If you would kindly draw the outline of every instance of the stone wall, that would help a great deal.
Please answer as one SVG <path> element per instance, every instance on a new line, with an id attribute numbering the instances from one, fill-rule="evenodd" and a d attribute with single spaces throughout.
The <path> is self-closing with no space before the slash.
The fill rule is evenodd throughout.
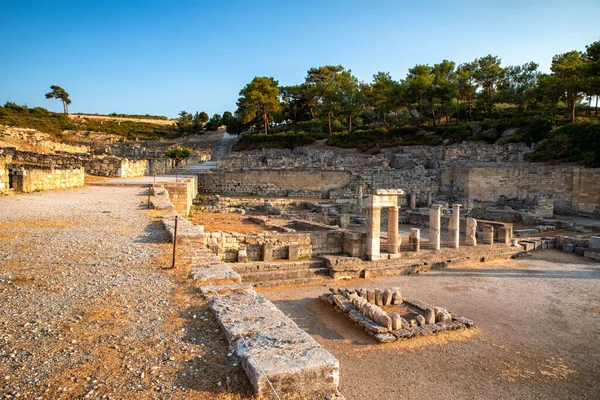
<path id="1" fill-rule="evenodd" d="M 0 194 L 5 193 L 9 188 L 9 175 L 7 165 L 7 159 L 5 155 L 0 154 Z"/>
<path id="2" fill-rule="evenodd" d="M 560 213 L 578 212 L 593 213 L 599 213 L 600 197 L 600 169 L 588 169 L 570 166 L 555 166 L 539 164 L 530 164 L 521 166 L 485 168 L 471 168 L 464 173 L 468 175 L 464 189 L 467 198 L 485 201 L 494 201 L 502 196 L 522 199 L 539 194 L 550 195 L 554 197 L 554 210 Z"/>
<path id="3" fill-rule="evenodd" d="M 62 169 L 49 167 L 21 168 L 16 167 L 12 173 L 13 183 L 13 188 L 18 191 L 25 192 L 43 191 L 47 190 L 71 188 L 84 186 L 85 173 L 83 168 L 72 168 Z"/>
<path id="4" fill-rule="evenodd" d="M 35 146 L 40 147 L 49 152 L 82 153 L 90 153 L 90 146 L 75 145 L 59 142 L 51 141 L 49 134 L 38 131 L 34 129 L 24 128 L 19 128 L 4 126 L 0 126 L 0 137 L 6 137 L 20 140 Z"/>
<path id="5" fill-rule="evenodd" d="M 195 178 L 184 178 L 179 180 L 176 182 L 163 183 L 162 186 L 168 191 L 170 202 L 173 204 L 175 212 L 179 214 L 187 217 L 190 213 L 192 202 L 195 196 L 196 191 L 195 187 L 197 184 Z"/>
<path id="6" fill-rule="evenodd" d="M 278 170 L 256 169 L 230 171 L 220 170 L 199 174 L 199 193 L 215 193 L 227 195 L 257 195 L 279 197 L 307 197 L 320 198 L 323 186 L 328 185 L 348 185 L 352 174 L 347 171 L 323 170 Z"/>
<path id="7" fill-rule="evenodd" d="M 427 192 L 431 192 L 433 200 L 456 201 L 471 205 L 473 201 L 496 201 L 502 197 L 523 200 L 536 195 L 548 195 L 554 200 L 553 208 L 558 213 L 580 213 L 600 215 L 600 169 L 589 169 L 573 166 L 561 166 L 523 162 L 524 156 L 532 150 L 523 144 L 494 145 L 470 142 L 451 146 L 419 146 L 399 147 L 383 154 L 368 156 L 300 149 L 292 150 L 269 150 L 235 153 L 220 161 L 218 170 L 200 176 L 200 190 L 209 193 L 219 193 L 227 195 L 249 195 L 301 197 L 326 197 L 339 201 L 346 199 L 357 199 L 359 193 L 367 195 L 379 189 L 401 188 L 408 192 L 418 192 L 417 205 L 425 206 Z M 401 199 L 400 205 L 405 205 L 405 200 Z"/>

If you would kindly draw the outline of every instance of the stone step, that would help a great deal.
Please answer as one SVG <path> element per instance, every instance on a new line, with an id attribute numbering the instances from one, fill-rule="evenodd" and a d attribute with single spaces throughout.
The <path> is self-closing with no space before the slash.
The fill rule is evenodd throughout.
<path id="1" fill-rule="evenodd" d="M 250 282 L 255 283 L 276 280 L 281 280 L 312 277 L 317 276 L 329 276 L 329 269 L 325 267 L 320 268 L 305 268 L 289 270 L 273 271 L 265 271 L 240 274 L 243 282 Z"/>
<path id="2" fill-rule="evenodd" d="M 299 278 L 289 279 L 273 280 L 269 281 L 253 282 L 249 282 L 255 287 L 266 287 L 283 286 L 292 285 L 315 284 L 332 280 L 332 278 L 325 276 L 314 276 L 312 277 Z"/>
<path id="3" fill-rule="evenodd" d="M 234 263 L 230 264 L 231 268 L 241 274 L 256 272 L 271 271 L 276 271 L 291 270 L 307 268 L 321 268 L 326 266 L 323 260 L 303 260 L 302 261 L 270 262 L 260 262 Z"/>

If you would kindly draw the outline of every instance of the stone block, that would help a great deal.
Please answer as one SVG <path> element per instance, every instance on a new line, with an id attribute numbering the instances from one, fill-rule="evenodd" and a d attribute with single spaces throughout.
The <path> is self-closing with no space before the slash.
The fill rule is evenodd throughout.
<path id="1" fill-rule="evenodd" d="M 573 251 L 575 254 L 583 256 L 585 254 L 586 248 L 584 247 L 575 246 Z"/>
<path id="2" fill-rule="evenodd" d="M 247 250 L 244 248 L 242 248 L 238 250 L 237 257 L 237 262 L 240 263 L 245 263 L 248 261 L 248 257 Z"/>
<path id="3" fill-rule="evenodd" d="M 293 260 L 294 261 L 299 259 L 300 247 L 298 243 L 290 243 L 290 245 L 288 247 L 288 251 L 289 257 L 288 255 L 289 260 Z"/>
<path id="4" fill-rule="evenodd" d="M 531 241 L 520 241 L 519 243 L 523 248 L 523 250 L 528 251 L 533 251 L 535 248 L 535 243 Z"/>
<path id="5" fill-rule="evenodd" d="M 295 396 L 303 398 L 311 395 L 336 393 L 339 383 L 339 361 L 323 348 L 297 349 L 292 345 L 283 349 L 272 348 L 252 357 L 245 355 L 242 361 L 242 365 L 255 392 L 258 397 L 272 400 L 275 396 L 268 382 L 271 383 L 281 398 Z"/>
<path id="6" fill-rule="evenodd" d="M 379 306 L 383 305 L 383 291 L 380 289 L 376 289 L 375 292 L 375 303 L 378 307 Z"/>
<path id="7" fill-rule="evenodd" d="M 563 247 L 563 252 L 568 253 L 573 253 L 574 249 L 575 246 L 572 244 L 564 244 Z"/>
<path id="8" fill-rule="evenodd" d="M 591 249 L 593 249 L 600 250 L 600 236 L 590 236 L 589 241 L 588 247 Z"/>
<path id="9" fill-rule="evenodd" d="M 262 251 L 263 257 L 263 261 L 265 262 L 269 262 L 273 261 L 273 255 L 274 245 L 271 243 L 265 243 L 263 246 L 263 253 Z"/>
<path id="10" fill-rule="evenodd" d="M 595 251 L 588 248 L 584 253 L 584 257 L 588 258 L 593 260 L 600 261 L 600 250 Z"/>
<path id="11" fill-rule="evenodd" d="M 241 283 L 241 278 L 239 274 L 225 264 L 221 263 L 216 263 L 196 267 L 192 266 L 191 277 L 193 279 L 196 286 L 229 284 L 234 283 Z"/>

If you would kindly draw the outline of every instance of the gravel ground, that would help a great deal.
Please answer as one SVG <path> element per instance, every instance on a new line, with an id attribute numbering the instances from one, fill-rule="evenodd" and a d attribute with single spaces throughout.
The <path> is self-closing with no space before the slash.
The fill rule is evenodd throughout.
<path id="1" fill-rule="evenodd" d="M 154 211 L 145 211 L 145 193 L 136 188 L 93 188 L 4 197 L 0 201 L 0 398 L 244 398 L 250 396 L 251 390 L 244 374 L 228 355 L 226 344 L 208 310 L 206 302 L 195 295 L 186 279 L 189 271 L 184 268 L 168 271 L 170 246 Z"/>
<path id="2" fill-rule="evenodd" d="M 366 280 L 337 281 L 330 286 L 354 288 L 382 288 L 400 286 L 405 296 L 420 299 L 432 305 L 445 307 L 458 314 L 474 320 L 478 327 L 472 331 L 456 332 L 388 344 L 378 344 L 345 317 L 315 298 L 328 290 L 323 285 L 264 289 L 259 290 L 339 360 L 341 368 L 341 391 L 348 400 L 369 398 L 386 399 L 560 399 L 600 398 L 600 264 L 585 260 L 581 257 L 551 250 L 537 253 L 533 256 L 494 264 L 475 264 L 471 266 L 398 277 Z"/>

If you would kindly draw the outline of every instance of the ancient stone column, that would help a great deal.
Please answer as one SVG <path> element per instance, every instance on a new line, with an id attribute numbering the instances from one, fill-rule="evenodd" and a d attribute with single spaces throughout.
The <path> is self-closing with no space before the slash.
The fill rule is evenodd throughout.
<path id="1" fill-rule="evenodd" d="M 417 194 L 416 192 L 412 192 L 409 194 L 410 204 L 410 209 L 415 209 L 416 207 Z"/>
<path id="2" fill-rule="evenodd" d="M 431 191 L 428 191 L 427 194 L 427 207 L 431 207 L 432 201 L 432 195 Z"/>
<path id="3" fill-rule="evenodd" d="M 367 207 L 366 216 L 366 253 L 367 257 L 371 260 L 375 259 L 379 256 L 380 252 L 380 227 L 381 207 Z"/>
<path id="4" fill-rule="evenodd" d="M 409 246 L 411 251 L 420 252 L 420 229 L 418 228 L 411 228 L 409 238 Z"/>
<path id="5" fill-rule="evenodd" d="M 430 209 L 430 215 L 429 238 L 429 248 L 433 250 L 439 250 L 440 248 L 441 219 L 441 214 L 440 205 L 433 205 Z"/>
<path id="6" fill-rule="evenodd" d="M 468 246 L 476 246 L 477 244 L 477 233 L 476 235 L 477 221 L 473 218 L 467 218 L 466 223 L 466 242 Z"/>
<path id="7" fill-rule="evenodd" d="M 448 236 L 449 246 L 452 248 L 459 248 L 460 228 L 460 210 L 461 204 L 453 204 L 453 212 L 449 222 L 448 232 Z"/>
<path id="8" fill-rule="evenodd" d="M 399 216 L 398 218 L 399 211 L 399 207 L 388 207 L 388 222 L 387 249 L 388 253 L 393 254 L 399 253 L 398 247 L 399 233 Z"/>
<path id="9" fill-rule="evenodd" d="M 483 230 L 483 243 L 486 244 L 493 244 L 494 242 L 494 229 L 492 225 L 485 224 L 482 228 Z"/>
<path id="10" fill-rule="evenodd" d="M 357 197 L 358 207 L 361 212 L 363 208 L 363 188 L 364 187 L 360 186 L 358 188 L 358 193 Z"/>

